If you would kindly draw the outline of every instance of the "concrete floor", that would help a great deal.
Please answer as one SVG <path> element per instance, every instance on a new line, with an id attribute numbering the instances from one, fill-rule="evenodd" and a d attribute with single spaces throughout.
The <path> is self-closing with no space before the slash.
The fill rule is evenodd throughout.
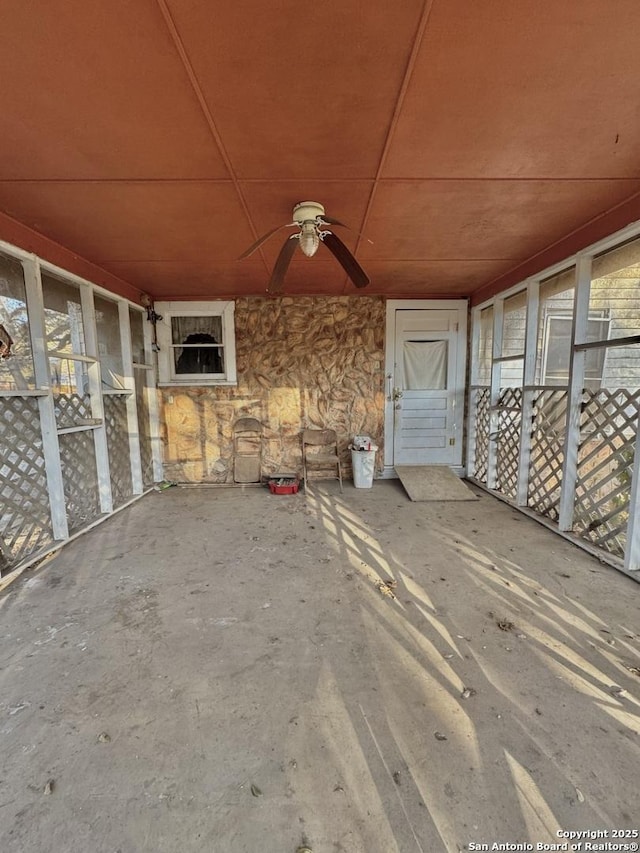
<path id="1" fill-rule="evenodd" d="M 382 481 L 367 491 L 325 482 L 310 496 L 273 496 L 262 490 L 171 489 L 148 496 L 66 547 L 58 557 L 17 580 L 0 597 L 1 672 L 0 677 L 0 850 L 4 853 L 191 853 L 293 853 L 305 841 L 315 853 L 421 853 L 470 849 L 481 843 L 561 842 L 557 830 L 630 829 L 638 825 L 640 772 L 640 587 L 487 494 L 464 503 L 410 503 L 397 481 Z M 397 582 L 395 599 L 375 586 L 388 578 Z"/>

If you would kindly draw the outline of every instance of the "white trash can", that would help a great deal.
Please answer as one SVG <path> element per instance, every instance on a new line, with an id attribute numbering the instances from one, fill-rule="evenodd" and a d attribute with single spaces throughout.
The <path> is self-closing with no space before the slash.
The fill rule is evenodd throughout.
<path id="1" fill-rule="evenodd" d="M 374 476 L 376 452 L 378 448 L 374 445 L 370 445 L 370 450 L 360 450 L 352 449 L 352 458 L 353 480 L 355 488 L 372 488 Z"/>

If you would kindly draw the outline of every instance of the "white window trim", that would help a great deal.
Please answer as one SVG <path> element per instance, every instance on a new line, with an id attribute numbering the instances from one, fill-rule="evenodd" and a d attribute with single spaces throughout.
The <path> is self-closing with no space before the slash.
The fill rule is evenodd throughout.
<path id="1" fill-rule="evenodd" d="M 187 301 L 155 302 L 155 309 L 162 319 L 157 322 L 159 386 L 212 385 L 233 386 L 237 384 L 234 316 L 235 301 Z M 173 346 L 171 336 L 171 320 L 172 316 L 189 317 L 220 317 L 222 322 L 223 340 L 225 359 L 225 374 L 176 374 L 172 354 Z"/>

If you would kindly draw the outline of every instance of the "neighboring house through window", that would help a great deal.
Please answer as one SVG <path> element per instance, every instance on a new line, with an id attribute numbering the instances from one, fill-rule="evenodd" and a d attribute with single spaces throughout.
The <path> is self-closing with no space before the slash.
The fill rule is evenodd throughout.
<path id="1" fill-rule="evenodd" d="M 542 385 L 550 385 L 567 386 L 569 381 L 569 364 L 571 344 L 572 315 L 555 312 L 546 316 L 545 320 L 542 377 Z M 606 348 L 586 349 L 584 387 L 595 391 L 601 387 L 604 374 Z M 592 315 L 588 318 L 587 333 L 587 342 L 607 340 L 609 336 L 610 317 Z"/>

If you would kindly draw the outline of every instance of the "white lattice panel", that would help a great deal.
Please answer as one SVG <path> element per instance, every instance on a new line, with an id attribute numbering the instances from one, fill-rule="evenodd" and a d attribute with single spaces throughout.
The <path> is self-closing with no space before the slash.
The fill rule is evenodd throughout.
<path id="1" fill-rule="evenodd" d="M 100 515 L 99 497 L 94 439 L 92 430 L 88 430 L 59 435 L 60 455 L 64 483 L 65 501 L 69 531 L 73 533 L 85 526 Z"/>
<path id="2" fill-rule="evenodd" d="M 39 419 L 38 400 L 30 397 L 11 397 L 0 399 L 0 574 L 16 566 L 23 560 L 37 553 L 53 541 Z"/>
<path id="3" fill-rule="evenodd" d="M 108 448 L 112 497 L 114 506 L 119 506 L 132 496 L 132 486 L 129 441 L 127 422 L 127 398 L 123 395 L 107 395 L 103 397 L 104 405 L 104 414 Z"/>
<path id="4" fill-rule="evenodd" d="M 583 397 L 574 518 L 574 532 L 596 545 L 620 557 L 624 556 L 631 478 L 635 449 L 640 401 L 640 393 L 620 389 L 611 391 L 602 389 L 598 391 L 585 391 Z"/>
<path id="5" fill-rule="evenodd" d="M 473 475 L 478 481 L 486 483 L 487 479 L 488 451 L 490 418 L 489 420 L 490 388 L 485 387 L 475 389 L 475 459 Z"/>
<path id="6" fill-rule="evenodd" d="M 91 417 L 91 408 L 89 395 L 69 394 L 61 393 L 54 395 L 54 402 L 56 418 L 56 422 L 59 429 L 73 427 L 81 424 Z"/>
<path id="7" fill-rule="evenodd" d="M 522 389 L 508 387 L 500 390 L 498 406 L 498 429 L 496 439 L 496 462 L 497 466 L 496 489 L 507 497 L 514 498 L 517 493 L 519 462 L 520 438 L 522 411 Z"/>
<path id="8" fill-rule="evenodd" d="M 528 493 L 528 506 L 537 512 L 556 521 L 559 517 L 559 511 L 564 453 L 568 392 L 565 388 L 551 389 L 534 390 Z"/>

